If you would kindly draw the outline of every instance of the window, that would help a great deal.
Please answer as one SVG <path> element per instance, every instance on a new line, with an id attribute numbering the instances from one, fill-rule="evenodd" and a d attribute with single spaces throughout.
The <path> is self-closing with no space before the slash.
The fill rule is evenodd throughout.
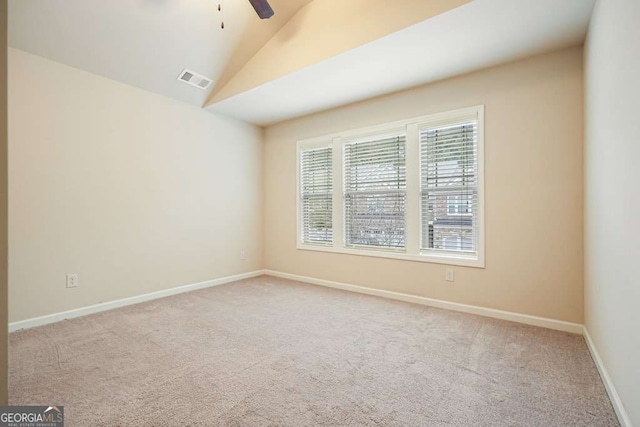
<path id="1" fill-rule="evenodd" d="M 447 195 L 447 211 L 448 215 L 470 215 L 472 212 L 472 199 L 468 197 L 462 197 L 458 195 Z"/>
<path id="2" fill-rule="evenodd" d="M 461 251 L 466 250 L 471 247 L 472 243 L 471 239 L 459 236 L 449 236 L 444 239 L 444 249 L 454 251 Z"/>
<path id="3" fill-rule="evenodd" d="M 332 173 L 332 147 L 321 147 L 301 151 L 300 160 L 301 203 L 302 209 L 301 213 L 302 221 L 302 242 L 308 244 L 317 244 L 324 245 L 331 244 L 333 240 L 332 213 L 333 184 Z"/>
<path id="4" fill-rule="evenodd" d="M 438 125 L 424 125 L 420 130 L 421 197 L 422 201 L 422 251 L 439 251 L 476 253 L 477 227 L 478 220 L 473 207 L 477 205 L 478 192 L 477 165 L 477 120 L 466 120 Z"/>
<path id="5" fill-rule="evenodd" d="M 483 143 L 484 107 L 480 106 L 326 136 L 298 142 L 299 170 L 298 248 L 303 249 L 479 267 L 484 267 L 484 219 Z"/>
<path id="6" fill-rule="evenodd" d="M 380 137 L 370 140 L 347 142 L 344 147 L 344 194 L 346 241 L 347 247 L 360 246 L 375 248 L 403 249 L 405 244 L 406 167 L 405 162 L 405 135 Z"/>

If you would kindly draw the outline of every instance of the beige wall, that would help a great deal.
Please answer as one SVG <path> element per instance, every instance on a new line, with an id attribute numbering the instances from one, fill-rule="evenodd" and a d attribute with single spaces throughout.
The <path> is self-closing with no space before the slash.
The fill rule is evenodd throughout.
<path id="1" fill-rule="evenodd" d="M 266 129 L 265 166 L 265 264 L 268 269 L 329 280 L 579 323 L 583 321 L 583 115 L 582 47 L 571 49 L 529 59 L 275 125 Z M 445 283 L 445 265 L 296 250 L 296 141 L 329 133 L 470 106 L 486 104 L 486 269 L 456 267 L 456 280 L 454 284 Z"/>
<path id="2" fill-rule="evenodd" d="M 262 131 L 258 128 L 213 115 L 200 109 L 16 50 L 9 49 L 9 277 L 10 322 L 255 270 L 262 268 L 262 213 L 261 209 Z M 65 289 L 65 277 L 68 272 L 78 272 L 80 285 L 74 289 Z M 246 250 L 246 261 L 239 260 L 239 250 Z"/>
<path id="3" fill-rule="evenodd" d="M 7 294 L 7 0 L 0 0 L 0 406 L 6 405 L 7 401 L 7 311 L 8 307 Z"/>
<path id="4" fill-rule="evenodd" d="M 586 326 L 634 426 L 640 426 L 640 335 L 637 330 L 640 323 L 640 229 L 638 225 L 640 208 L 640 169 L 637 164 L 640 157 L 640 26 L 640 3 L 636 0 L 599 0 L 595 7 L 585 49 L 585 126 L 585 308 Z"/>

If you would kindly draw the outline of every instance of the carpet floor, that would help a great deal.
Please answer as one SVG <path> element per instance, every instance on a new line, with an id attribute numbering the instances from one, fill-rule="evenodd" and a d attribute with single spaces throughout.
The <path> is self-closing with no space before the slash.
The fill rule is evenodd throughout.
<path id="1" fill-rule="evenodd" d="M 262 276 L 255 278 L 78 318 L 10 334 L 10 404 L 65 405 L 66 426 L 546 426 L 615 426 L 619 424 L 582 336 Z"/>

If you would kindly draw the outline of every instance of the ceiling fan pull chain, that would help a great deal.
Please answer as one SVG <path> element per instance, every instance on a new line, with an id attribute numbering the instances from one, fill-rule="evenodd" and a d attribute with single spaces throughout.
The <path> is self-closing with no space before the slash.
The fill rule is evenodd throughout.
<path id="1" fill-rule="evenodd" d="M 225 28 L 224 21 L 224 13 L 222 9 L 222 2 L 218 3 L 218 11 L 221 12 L 221 29 L 223 29 Z"/>

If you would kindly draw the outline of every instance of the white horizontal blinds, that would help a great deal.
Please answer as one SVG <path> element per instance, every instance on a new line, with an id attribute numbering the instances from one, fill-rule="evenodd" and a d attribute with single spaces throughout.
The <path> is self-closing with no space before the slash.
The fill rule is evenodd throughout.
<path id="1" fill-rule="evenodd" d="M 476 118 L 446 125 L 422 127 L 420 132 L 421 194 L 422 229 L 421 249 L 473 254 L 477 254 L 478 229 L 478 124 Z"/>
<path id="2" fill-rule="evenodd" d="M 344 181 L 345 237 L 347 247 L 364 247 L 402 250 L 405 246 L 406 175 L 406 135 L 395 135 L 345 143 L 344 155 Z"/>
<path id="3" fill-rule="evenodd" d="M 301 151 L 300 159 L 301 171 L 301 188 L 302 242 L 309 244 L 331 245 L 333 240 L 332 215 L 333 178 L 332 173 L 332 147 L 322 147 L 320 148 L 306 149 Z"/>

